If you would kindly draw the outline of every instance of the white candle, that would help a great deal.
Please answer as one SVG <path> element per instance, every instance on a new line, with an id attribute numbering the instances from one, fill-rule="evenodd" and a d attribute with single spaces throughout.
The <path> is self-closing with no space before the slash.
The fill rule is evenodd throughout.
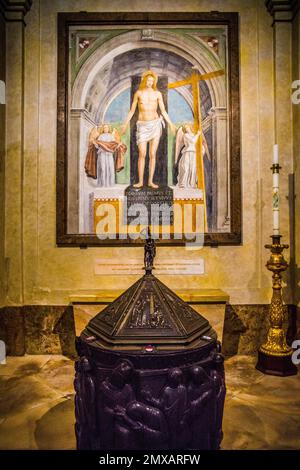
<path id="1" fill-rule="evenodd" d="M 278 144 L 275 144 L 273 148 L 273 162 L 274 164 L 278 164 L 279 163 L 279 159 Z"/>
<path id="2" fill-rule="evenodd" d="M 280 234 L 279 227 L 279 211 L 277 210 L 273 210 L 273 235 L 278 235 Z"/>
<path id="3" fill-rule="evenodd" d="M 273 215 L 273 233 L 274 235 L 278 235 L 280 234 L 279 227 L 279 171 L 278 169 L 275 173 L 273 169 L 273 199 L 272 203 Z M 278 146 L 279 145 L 275 144 L 273 150 L 273 164 L 279 164 L 279 157 Z"/>

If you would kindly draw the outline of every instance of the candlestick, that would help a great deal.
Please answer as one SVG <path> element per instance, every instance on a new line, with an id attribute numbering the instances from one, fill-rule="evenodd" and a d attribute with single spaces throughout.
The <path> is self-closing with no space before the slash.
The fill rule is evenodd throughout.
<path id="1" fill-rule="evenodd" d="M 266 266 L 273 274 L 272 278 L 273 282 L 273 294 L 269 311 L 269 322 L 270 326 L 267 333 L 267 338 L 263 345 L 259 348 L 258 355 L 258 361 L 256 367 L 260 371 L 270 375 L 277 375 L 282 376 L 293 375 L 297 373 L 297 368 L 292 362 L 292 348 L 286 342 L 285 333 L 283 327 L 284 313 L 284 309 L 282 297 L 282 277 L 281 273 L 286 270 L 288 265 L 282 253 L 288 246 L 280 242 L 281 236 L 279 233 L 279 173 L 280 169 L 278 151 L 278 146 L 274 144 L 273 163 L 271 168 L 273 175 L 273 199 L 272 203 L 273 217 L 273 232 L 271 245 L 265 245 L 266 248 L 271 250 L 271 255 Z"/>
<path id="2" fill-rule="evenodd" d="M 272 200 L 273 220 L 273 235 L 280 235 L 279 218 L 279 172 L 281 168 L 279 165 L 279 159 L 278 146 L 279 145 L 275 144 L 273 150 L 273 164 L 271 168 L 273 173 L 273 196 Z"/>
<path id="3" fill-rule="evenodd" d="M 284 307 L 282 299 L 282 277 L 281 273 L 287 269 L 288 265 L 282 253 L 284 249 L 288 249 L 288 245 L 280 243 L 281 235 L 272 235 L 272 245 L 265 245 L 265 248 L 270 249 L 271 255 L 266 266 L 273 274 L 272 278 L 273 282 L 273 294 L 269 311 L 269 322 L 270 326 L 267 333 L 267 338 L 264 344 L 259 348 L 258 355 L 258 361 L 256 367 L 260 371 L 270 375 L 285 376 L 297 374 L 297 368 L 292 362 L 292 348 L 287 345 L 285 334 L 283 327 L 284 313 Z"/>

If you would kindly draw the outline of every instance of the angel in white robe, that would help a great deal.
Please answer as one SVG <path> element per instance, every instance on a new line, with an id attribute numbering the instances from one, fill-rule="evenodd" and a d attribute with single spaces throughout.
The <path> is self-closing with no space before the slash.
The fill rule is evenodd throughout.
<path id="1" fill-rule="evenodd" d="M 178 165 L 178 179 L 177 186 L 180 188 L 197 188 L 197 173 L 196 150 L 196 143 L 202 131 L 198 131 L 195 135 L 193 132 L 192 127 L 189 123 L 179 128 L 176 136 L 175 159 L 175 166 Z M 208 151 L 207 144 L 203 134 L 202 149 L 202 158 Z"/>

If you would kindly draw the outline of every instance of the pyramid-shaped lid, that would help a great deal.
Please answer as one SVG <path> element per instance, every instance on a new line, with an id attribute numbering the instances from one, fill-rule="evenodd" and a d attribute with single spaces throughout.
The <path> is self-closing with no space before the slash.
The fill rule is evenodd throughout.
<path id="1" fill-rule="evenodd" d="M 215 338 L 215 334 L 208 321 L 192 308 L 152 274 L 155 251 L 154 241 L 148 237 L 145 244 L 145 275 L 141 278 L 113 302 L 93 318 L 89 323 L 83 333 L 85 337 L 95 338 L 102 346 L 125 349 L 134 349 L 147 345 L 152 345 L 157 348 L 164 349 L 184 349 L 198 346 L 203 342 Z"/>

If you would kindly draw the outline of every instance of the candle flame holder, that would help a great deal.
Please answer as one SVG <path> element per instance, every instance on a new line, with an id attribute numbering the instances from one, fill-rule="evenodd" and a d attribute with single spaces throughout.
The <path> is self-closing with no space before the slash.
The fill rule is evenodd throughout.
<path id="1" fill-rule="evenodd" d="M 259 348 L 258 355 L 258 360 L 256 368 L 265 374 L 281 376 L 293 375 L 297 374 L 297 368 L 292 362 L 292 348 L 286 342 L 286 336 L 283 328 L 284 314 L 284 307 L 282 297 L 282 272 L 287 269 L 288 264 L 283 255 L 283 250 L 290 246 L 280 243 L 281 235 L 271 235 L 272 243 L 264 246 L 272 252 L 266 265 L 267 269 L 273 273 L 272 278 L 272 283 L 273 293 L 269 310 L 269 318 L 270 326 L 268 330 L 266 342 Z"/>

